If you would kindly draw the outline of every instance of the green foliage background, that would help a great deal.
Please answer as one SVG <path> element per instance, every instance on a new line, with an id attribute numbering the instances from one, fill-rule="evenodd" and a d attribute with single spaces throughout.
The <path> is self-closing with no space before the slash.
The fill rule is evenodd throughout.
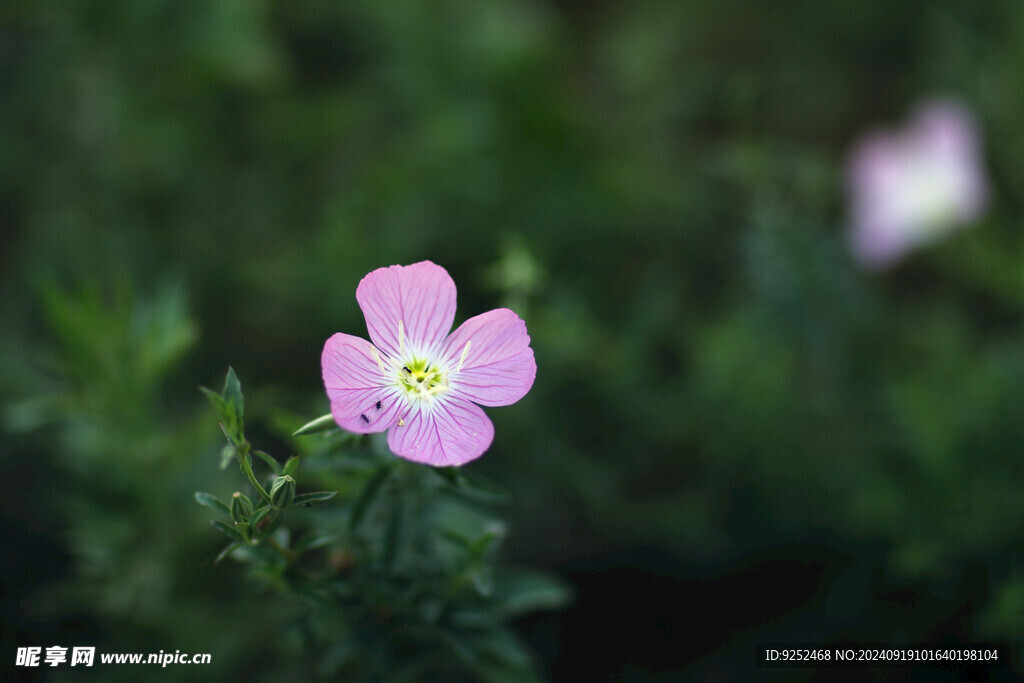
<path id="1" fill-rule="evenodd" d="M 629 673 L 639 679 L 740 668 L 757 639 L 1020 643 L 1024 632 L 1023 503 L 1024 196 L 1017 185 L 1024 169 L 1024 5 L 1012 0 L 837 3 L 467 0 L 437 3 L 240 0 L 12 1 L 0 16 L 0 330 L 5 538 L 2 657 L 12 662 L 16 645 L 94 644 L 108 651 L 210 651 L 215 664 L 196 675 L 217 679 L 229 671 L 281 678 L 298 667 L 280 628 L 291 608 L 251 590 L 231 565 L 210 566 L 218 545 L 191 491 L 238 486 L 217 470 L 218 434 L 196 385 L 216 386 L 230 362 L 246 380 L 250 423 L 272 441 L 297 421 L 327 412 L 318 374 L 321 344 L 334 331 L 364 332 L 354 286 L 373 267 L 430 259 L 447 267 L 459 286 L 459 320 L 502 304 L 527 320 L 540 370 L 532 394 L 514 407 L 491 411 L 498 438 L 475 468 L 511 489 L 509 559 L 561 571 L 582 588 L 569 614 L 525 625 L 550 671 L 589 661 L 595 675 Z M 954 96 L 974 108 L 984 131 L 995 200 L 985 221 L 881 274 L 859 270 L 845 249 L 841 165 L 854 138 L 867 127 L 899 121 L 917 100 L 935 95 Z M 594 643 L 620 652 L 588 660 L 573 649 L 583 615 L 599 614 L 607 593 L 588 593 L 584 584 L 624 570 L 662 580 L 659 605 L 634 606 L 634 627 L 678 649 L 693 630 L 720 634 L 671 658 L 605 633 Z M 751 615 L 732 619 L 711 603 L 695 614 L 668 589 L 692 592 L 725 575 L 745 588 Z M 781 561 L 809 568 L 809 593 L 766 607 L 764 574 Z M 656 625 L 671 613 L 672 634 Z"/>

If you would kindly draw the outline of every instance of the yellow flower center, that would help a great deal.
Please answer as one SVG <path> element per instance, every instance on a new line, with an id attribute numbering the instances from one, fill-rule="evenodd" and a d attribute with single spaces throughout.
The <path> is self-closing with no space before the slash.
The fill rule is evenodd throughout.
<path id="1" fill-rule="evenodd" d="M 439 368 L 431 366 L 430 361 L 423 359 L 415 359 L 408 362 L 398 370 L 398 385 L 406 394 L 410 400 L 420 400 L 433 397 L 443 393 L 449 389 L 448 374 Z"/>

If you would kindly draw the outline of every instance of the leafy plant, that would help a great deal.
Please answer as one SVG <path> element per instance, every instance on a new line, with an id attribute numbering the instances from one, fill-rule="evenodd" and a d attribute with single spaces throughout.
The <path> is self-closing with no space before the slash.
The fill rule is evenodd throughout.
<path id="1" fill-rule="evenodd" d="M 251 577 L 294 600 L 297 612 L 292 626 L 304 650 L 317 656 L 317 673 L 359 679 L 420 680 L 423 676 L 469 674 L 488 681 L 531 681 L 539 678 L 532 656 L 507 622 L 531 611 L 563 607 L 569 598 L 568 587 L 551 575 L 501 566 L 497 554 L 507 526 L 493 514 L 493 508 L 507 499 L 507 493 L 481 477 L 452 468 L 438 469 L 397 458 L 388 451 L 383 435 L 367 437 L 346 433 L 325 417 L 312 421 L 294 433 L 301 452 L 283 462 L 252 447 L 245 437 L 243 396 L 237 375 L 229 368 L 222 393 L 202 389 L 219 412 L 226 441 L 222 465 L 236 461 L 254 493 L 252 497 L 236 491 L 229 503 L 203 491 L 195 494 L 196 501 L 219 513 L 212 525 L 231 540 L 216 559 L 230 558 L 247 566 Z M 308 481 L 337 490 L 300 493 L 298 487 Z"/>

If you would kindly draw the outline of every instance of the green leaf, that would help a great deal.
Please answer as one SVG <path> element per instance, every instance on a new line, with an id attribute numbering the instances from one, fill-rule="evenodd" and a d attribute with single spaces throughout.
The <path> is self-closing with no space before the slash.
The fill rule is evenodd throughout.
<path id="1" fill-rule="evenodd" d="M 504 535 L 496 531 L 492 531 L 485 534 L 472 543 L 468 550 L 470 557 L 473 561 L 480 561 L 494 542 Z"/>
<path id="2" fill-rule="evenodd" d="M 367 482 L 353 506 L 349 524 L 350 530 L 355 531 L 360 526 L 391 474 L 391 466 L 382 466 Z"/>
<path id="3" fill-rule="evenodd" d="M 566 583 L 552 575 L 533 570 L 518 569 L 501 572 L 495 578 L 495 586 L 494 595 L 501 613 L 508 620 L 538 610 L 555 610 L 564 607 L 572 599 L 572 590 Z"/>
<path id="4" fill-rule="evenodd" d="M 273 508 L 269 505 L 264 505 L 264 506 L 256 509 L 253 514 L 250 520 L 250 524 L 253 529 L 255 529 L 260 521 L 273 511 Z"/>
<path id="5" fill-rule="evenodd" d="M 439 533 L 442 537 L 453 542 L 468 552 L 473 544 L 472 539 L 454 530 L 444 529 Z"/>
<path id="6" fill-rule="evenodd" d="M 236 450 L 234 446 L 230 444 L 223 446 L 221 450 L 219 468 L 221 470 L 225 470 L 228 466 L 236 457 Z"/>
<path id="7" fill-rule="evenodd" d="M 429 624 L 437 623 L 443 611 L 444 605 L 440 598 L 433 596 L 429 596 L 424 599 L 420 607 L 420 614 L 422 619 Z"/>
<path id="8" fill-rule="evenodd" d="M 235 399 L 227 401 L 223 417 L 222 429 L 229 435 L 229 441 L 235 444 L 240 444 L 245 441 L 242 427 L 235 406 Z"/>
<path id="9" fill-rule="evenodd" d="M 199 504 L 204 505 L 218 512 L 230 517 L 231 511 L 228 505 L 211 494 L 204 492 L 194 492 L 194 498 Z"/>
<path id="10" fill-rule="evenodd" d="M 270 455 L 260 450 L 254 450 L 253 454 L 257 456 L 269 466 L 276 475 L 282 474 L 282 469 L 278 461 Z M 289 474 L 286 471 L 285 474 Z"/>
<path id="11" fill-rule="evenodd" d="M 514 683 L 533 683 L 541 680 L 534 668 L 531 657 L 523 644 L 508 629 L 498 628 L 488 630 L 470 637 L 471 646 L 480 655 L 474 670 L 482 680 L 489 682 Z"/>
<path id="12" fill-rule="evenodd" d="M 438 634 L 454 655 L 475 674 L 474 679 L 489 683 L 535 683 L 541 680 L 532 665 L 531 657 L 523 645 L 507 630 L 499 628 L 490 628 L 481 631 L 473 632 L 457 632 L 446 629 L 439 629 Z"/>
<path id="13" fill-rule="evenodd" d="M 435 468 L 431 468 L 431 471 L 445 481 L 453 486 L 458 487 L 464 484 L 464 479 L 459 471 L 457 467 L 439 467 Z"/>
<path id="14" fill-rule="evenodd" d="M 338 494 L 336 491 L 322 491 L 320 492 L 316 492 L 297 495 L 294 499 L 293 505 L 307 505 L 314 502 L 326 501 Z"/>
<path id="15" fill-rule="evenodd" d="M 474 587 L 479 595 L 484 598 L 488 597 L 493 593 L 494 587 L 494 576 L 492 571 L 488 568 L 481 568 L 471 573 L 470 577 Z"/>
<path id="16" fill-rule="evenodd" d="M 502 504 L 509 501 L 510 495 L 507 490 L 485 478 L 475 474 L 460 473 L 461 484 L 455 489 L 455 493 L 470 500 L 490 504 Z"/>
<path id="17" fill-rule="evenodd" d="M 332 414 L 327 414 L 309 422 L 293 433 L 293 436 L 300 436 L 336 428 L 337 426 Z"/>
<path id="18" fill-rule="evenodd" d="M 244 414 L 244 402 L 240 382 L 232 367 L 229 367 L 226 378 L 223 394 L 224 401 L 229 404 L 234 400 L 234 410 L 237 417 L 239 426 L 241 427 Z"/>
<path id="19" fill-rule="evenodd" d="M 342 638 L 329 648 L 323 657 L 317 669 L 317 673 L 321 676 L 328 677 L 332 677 L 356 658 L 360 651 L 354 639 L 348 638 Z"/>
<path id="20" fill-rule="evenodd" d="M 470 668 L 479 680 L 489 683 L 534 683 L 541 680 L 533 668 L 529 653 L 516 637 L 506 630 L 499 628 L 492 628 L 481 631 L 468 633 L 464 632 L 459 633 L 446 629 L 439 630 L 438 634 L 457 658 Z"/>
<path id="21" fill-rule="evenodd" d="M 199 389 L 206 396 L 222 416 L 225 411 L 226 404 L 221 395 L 205 387 L 200 386 Z"/>
<path id="22" fill-rule="evenodd" d="M 278 514 L 275 515 L 266 529 L 258 533 L 257 540 L 264 540 L 270 536 L 280 527 L 284 517 L 283 512 L 278 510 Z"/>
<path id="23" fill-rule="evenodd" d="M 305 536 L 296 543 L 293 548 L 296 553 L 300 553 L 322 547 L 333 543 L 339 539 L 338 535 L 325 532 L 313 532 Z"/>
<path id="24" fill-rule="evenodd" d="M 224 559 L 228 556 L 236 549 L 242 546 L 244 544 L 237 542 L 233 542 L 223 549 L 218 555 L 214 561 L 215 565 L 220 563 Z"/>
<path id="25" fill-rule="evenodd" d="M 454 655 L 466 665 L 475 668 L 479 663 L 479 658 L 473 647 L 457 632 L 449 629 L 439 629 L 438 634 L 443 642 L 447 645 Z"/>
<path id="26" fill-rule="evenodd" d="M 235 525 L 236 529 L 244 539 L 248 540 L 250 537 L 250 524 L 246 522 L 236 522 Z"/>
<path id="27" fill-rule="evenodd" d="M 473 643 L 478 651 L 502 662 L 516 667 L 529 666 L 532 658 L 517 638 L 505 628 L 497 628 L 488 630 L 473 637 Z"/>
<path id="28" fill-rule="evenodd" d="M 297 455 L 292 455 L 286 462 L 280 474 L 289 475 L 293 475 L 299 467 L 301 456 Z"/>
<path id="29" fill-rule="evenodd" d="M 237 446 L 240 441 L 236 437 L 232 428 L 226 426 L 224 422 L 218 423 L 228 442 L 233 446 Z"/>
<path id="30" fill-rule="evenodd" d="M 212 520 L 211 525 L 229 537 L 236 541 L 245 542 L 245 540 L 241 533 L 232 526 L 218 520 Z"/>
<path id="31" fill-rule="evenodd" d="M 409 506 L 409 500 L 407 496 L 398 495 L 393 498 L 384 539 L 384 561 L 386 566 L 393 566 L 398 555 L 398 549 L 401 545 L 406 525 L 406 519 Z"/>

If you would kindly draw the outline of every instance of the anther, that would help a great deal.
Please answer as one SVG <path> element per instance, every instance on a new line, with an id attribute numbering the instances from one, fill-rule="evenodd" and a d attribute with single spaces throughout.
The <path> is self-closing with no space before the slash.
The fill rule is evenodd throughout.
<path id="1" fill-rule="evenodd" d="M 468 340 L 461 355 L 459 362 L 456 369 L 456 372 L 460 371 L 467 356 L 470 349 L 471 344 L 471 340 Z"/>
<path id="2" fill-rule="evenodd" d="M 378 353 L 375 347 L 371 345 L 370 348 L 370 353 L 380 369 L 382 373 L 386 374 L 386 370 Z"/>

